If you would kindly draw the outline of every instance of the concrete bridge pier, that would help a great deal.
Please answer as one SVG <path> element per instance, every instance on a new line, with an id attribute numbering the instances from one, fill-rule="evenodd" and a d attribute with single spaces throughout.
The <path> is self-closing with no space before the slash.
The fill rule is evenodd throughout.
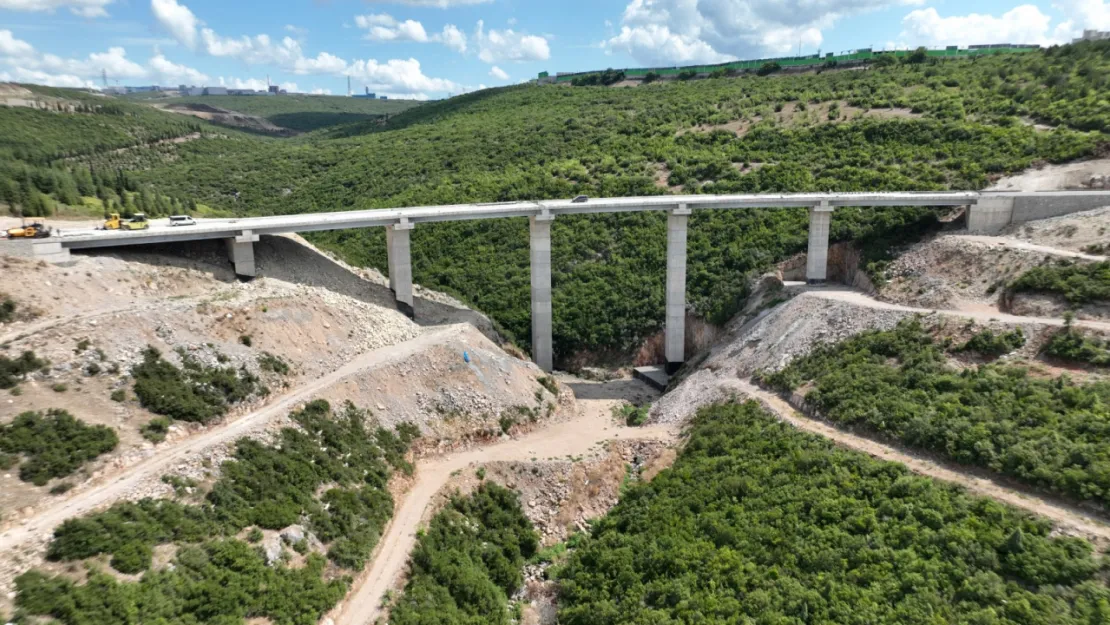
<path id="1" fill-rule="evenodd" d="M 533 361 L 544 371 L 549 372 L 553 370 L 553 329 L 551 274 L 551 223 L 555 217 L 545 210 L 539 215 L 530 217 L 530 245 L 532 336 L 532 349 Z"/>
<path id="2" fill-rule="evenodd" d="M 403 217 L 400 222 L 391 226 L 387 226 L 387 251 L 390 289 L 394 293 L 396 304 L 399 310 L 411 319 L 415 317 L 412 270 L 411 261 L 411 232 L 415 225 Z"/>
<path id="3" fill-rule="evenodd" d="M 249 229 L 234 237 L 225 239 L 229 260 L 233 264 L 236 275 L 242 279 L 250 279 L 256 276 L 256 270 L 253 244 L 259 241 L 259 235 L 253 234 Z"/>
<path id="4" fill-rule="evenodd" d="M 684 363 L 686 301 L 685 297 L 686 285 L 687 233 L 689 216 L 692 211 L 683 204 L 679 208 L 671 210 L 668 215 L 667 232 L 666 306 L 665 329 L 665 370 L 668 375 L 674 374 Z"/>
<path id="5" fill-rule="evenodd" d="M 821 284 L 826 281 L 827 275 L 829 236 L 831 219 L 834 208 L 826 201 L 822 201 L 809 209 L 809 240 L 807 258 L 806 279 L 808 284 Z"/>

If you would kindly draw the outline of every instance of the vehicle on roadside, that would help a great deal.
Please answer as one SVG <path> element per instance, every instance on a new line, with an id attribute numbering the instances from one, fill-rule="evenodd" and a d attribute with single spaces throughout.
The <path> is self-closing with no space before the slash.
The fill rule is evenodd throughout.
<path id="1" fill-rule="evenodd" d="M 33 222 L 29 224 L 24 223 L 22 226 L 9 229 L 4 232 L 5 236 L 12 239 L 19 238 L 34 238 L 38 239 L 51 237 L 52 233 L 52 229 L 41 222 Z"/>
<path id="2" fill-rule="evenodd" d="M 196 222 L 193 218 L 187 215 L 175 215 L 169 217 L 169 226 L 173 227 L 180 226 L 195 226 Z"/>
<path id="3" fill-rule="evenodd" d="M 141 213 L 136 213 L 131 219 L 120 223 L 119 229 L 131 231 L 140 230 L 145 230 L 150 228 L 150 223 L 145 214 Z"/>

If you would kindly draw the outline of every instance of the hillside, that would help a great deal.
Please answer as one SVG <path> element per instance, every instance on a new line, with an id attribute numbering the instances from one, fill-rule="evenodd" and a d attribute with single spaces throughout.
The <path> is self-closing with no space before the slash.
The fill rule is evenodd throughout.
<path id="1" fill-rule="evenodd" d="M 862 71 L 709 80 L 621 89 L 524 86 L 484 91 L 421 106 L 393 117 L 385 127 L 352 126 L 289 143 L 239 136 L 216 136 L 124 154 L 101 154 L 81 159 L 99 172 L 124 167 L 133 185 L 242 215 L 484 201 L 694 192 L 716 193 L 827 190 L 980 189 L 999 176 L 1045 162 L 1073 161 L 1106 151 L 1107 102 L 1099 96 L 1107 77 L 1106 45 L 1064 46 L 1026 55 L 899 65 Z M 606 356 L 622 360 L 662 326 L 664 223 L 659 214 L 559 219 L 554 228 L 555 342 L 557 360 L 565 366 Z M 417 282 L 452 293 L 489 314 L 521 346 L 528 344 L 527 241 L 523 220 L 419 227 L 414 234 L 414 269 Z M 715 323 L 725 323 L 745 298 L 745 278 L 803 249 L 806 240 L 804 211 L 751 211 L 696 215 L 691 227 L 688 290 L 693 309 Z M 860 242 L 866 264 L 888 261 L 892 245 L 914 240 L 936 224 L 933 210 L 838 210 L 832 225 L 833 238 Z M 313 235 L 312 240 L 355 264 L 384 268 L 384 234 L 376 230 Z"/>
<path id="2" fill-rule="evenodd" d="M 213 108 L 240 113 L 247 116 L 262 118 L 277 127 L 300 133 L 384 119 L 420 105 L 418 100 L 375 100 L 360 98 L 291 94 L 276 96 L 221 96 L 177 97 L 138 100 L 159 108 L 187 114 L 191 111 Z"/>

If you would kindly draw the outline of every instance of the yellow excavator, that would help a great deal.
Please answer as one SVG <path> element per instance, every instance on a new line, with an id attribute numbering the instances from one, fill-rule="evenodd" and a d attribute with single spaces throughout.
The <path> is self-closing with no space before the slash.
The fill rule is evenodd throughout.
<path id="1" fill-rule="evenodd" d="M 29 224 L 24 223 L 21 227 L 8 229 L 6 232 L 6 236 L 13 239 L 18 238 L 46 238 L 51 236 L 52 230 L 42 222 L 33 222 Z"/>
<path id="2" fill-rule="evenodd" d="M 144 213 L 137 213 L 129 220 L 121 219 L 120 214 L 116 213 L 112 213 L 103 225 L 101 229 L 106 230 L 144 230 L 150 228 L 150 223 Z"/>

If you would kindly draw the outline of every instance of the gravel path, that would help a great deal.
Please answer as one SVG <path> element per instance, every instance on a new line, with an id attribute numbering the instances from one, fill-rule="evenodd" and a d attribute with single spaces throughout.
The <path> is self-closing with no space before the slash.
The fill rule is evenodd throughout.
<path id="1" fill-rule="evenodd" d="M 367 625 L 382 615 L 381 601 L 386 592 L 395 586 L 403 574 L 410 554 L 416 542 L 416 531 L 433 498 L 455 471 L 463 470 L 470 466 L 490 462 L 527 461 L 535 457 L 559 457 L 584 454 L 604 441 L 614 439 L 675 441 L 678 437 L 678 427 L 671 425 L 656 425 L 636 428 L 622 426 L 615 422 L 611 413 L 614 405 L 651 391 L 645 387 L 640 390 L 623 379 L 595 385 L 603 392 L 578 394 L 579 415 L 575 418 L 511 440 L 453 455 L 428 459 L 417 464 L 415 484 L 408 490 L 387 527 L 368 568 L 357 580 L 335 619 L 336 625 Z M 585 383 L 575 379 L 573 383 L 577 386 Z"/>
<path id="2" fill-rule="evenodd" d="M 378 366 L 403 360 L 419 350 L 447 340 L 460 332 L 460 327 L 449 327 L 442 330 L 427 333 L 413 340 L 367 352 L 336 371 L 321 377 L 282 396 L 264 408 L 193 438 L 185 439 L 177 448 L 167 449 L 130 468 L 126 474 L 113 481 L 97 485 L 71 498 L 40 510 L 0 536 L 0 553 L 11 553 L 30 542 L 48 540 L 54 527 L 66 519 L 86 514 L 120 499 L 148 479 L 160 477 L 171 467 L 186 460 L 193 453 L 234 440 L 272 418 L 284 415 L 301 401 L 370 365 Z"/>

